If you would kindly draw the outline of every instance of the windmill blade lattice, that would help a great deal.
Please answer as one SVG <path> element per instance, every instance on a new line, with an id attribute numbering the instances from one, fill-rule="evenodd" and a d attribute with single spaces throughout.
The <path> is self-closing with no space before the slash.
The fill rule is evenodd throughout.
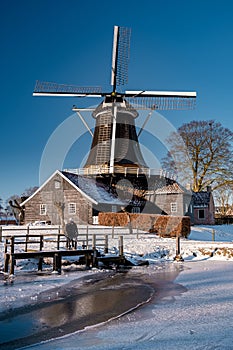
<path id="1" fill-rule="evenodd" d="M 130 43 L 131 29 L 129 28 L 123 27 L 119 27 L 115 26 L 114 29 L 114 41 L 113 45 L 112 64 L 112 78 L 111 83 L 114 87 L 127 84 L 128 82 L 128 66 L 130 51 Z"/>
<path id="2" fill-rule="evenodd" d="M 56 96 L 56 95 L 84 97 L 89 95 L 94 97 L 95 96 L 99 97 L 103 96 L 101 87 L 80 87 L 73 85 L 60 84 L 52 82 L 46 82 L 36 81 L 35 89 L 34 90 L 33 94 L 34 96 L 39 95 L 51 95 Z"/>
<path id="3" fill-rule="evenodd" d="M 172 97 L 168 96 L 160 97 L 156 96 L 146 97 L 127 97 L 126 95 L 126 99 L 130 106 L 131 104 L 132 108 L 134 108 L 138 110 L 145 109 L 167 110 L 185 110 L 194 109 L 196 104 L 196 100 L 194 96 L 193 98 L 187 97 Z"/>

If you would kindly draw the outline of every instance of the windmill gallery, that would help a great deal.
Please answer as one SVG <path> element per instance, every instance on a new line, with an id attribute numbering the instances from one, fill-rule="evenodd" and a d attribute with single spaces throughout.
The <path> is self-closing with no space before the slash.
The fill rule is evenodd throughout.
<path id="1" fill-rule="evenodd" d="M 187 234 L 187 228 L 191 215 L 190 205 L 192 194 L 168 175 L 158 169 L 151 169 L 146 163 L 143 156 L 138 138 L 145 124 L 150 117 L 154 110 L 175 109 L 190 109 L 194 107 L 196 96 L 196 92 L 154 91 L 132 91 L 118 92 L 119 87 L 127 83 L 127 75 L 129 55 L 130 29 L 122 27 L 114 26 L 111 74 L 111 81 L 112 91 L 103 93 L 100 87 L 80 87 L 37 81 L 33 96 L 48 96 L 97 97 L 102 99 L 99 105 L 92 111 L 92 116 L 95 120 L 95 128 L 93 132 L 81 113 L 86 110 L 74 106 L 73 110 L 84 124 L 92 137 L 92 142 L 89 154 L 83 168 L 60 170 L 56 170 L 38 189 L 35 193 L 24 201 L 21 205 L 24 210 L 24 224 L 37 220 L 49 221 L 53 224 L 61 224 L 71 219 L 78 224 L 92 224 L 94 220 L 102 225 L 117 225 L 124 226 L 130 221 L 133 226 L 156 231 L 172 231 Z M 141 130 L 137 133 L 135 123 L 139 109 L 148 110 L 148 115 Z"/>

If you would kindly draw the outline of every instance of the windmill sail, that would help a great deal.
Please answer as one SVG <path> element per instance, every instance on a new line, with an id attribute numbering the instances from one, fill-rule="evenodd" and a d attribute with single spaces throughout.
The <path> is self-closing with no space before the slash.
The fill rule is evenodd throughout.
<path id="1" fill-rule="evenodd" d="M 83 97 L 99 97 L 103 99 L 92 115 L 96 119 L 96 123 L 90 152 L 85 165 L 86 169 L 99 167 L 108 169 L 109 173 L 114 173 L 114 168 L 134 167 L 138 168 L 143 167 L 147 167 L 142 155 L 136 132 L 134 119 L 138 116 L 137 109 L 161 110 L 170 109 L 193 109 L 195 106 L 196 96 L 196 92 L 158 91 L 148 91 L 147 90 L 118 92 L 117 88 L 128 83 L 128 68 L 131 30 L 128 28 L 115 26 L 114 30 L 112 55 L 111 78 L 112 91 L 105 92 L 99 87 L 79 87 L 72 85 L 61 84 L 37 81 L 33 95 L 36 96 L 60 96 Z"/>
<path id="2" fill-rule="evenodd" d="M 128 68 L 130 44 L 130 38 L 131 32 L 130 28 L 114 26 L 113 48 L 112 57 L 111 81 L 113 87 L 113 91 L 116 92 L 116 86 L 125 85 L 128 81 Z"/>
<path id="3" fill-rule="evenodd" d="M 42 82 L 38 80 L 37 79 L 33 94 L 33 96 L 57 96 L 78 97 L 85 97 L 89 96 L 94 97 L 101 97 L 103 96 L 101 91 L 102 91 L 101 87 L 79 87 L 74 85 L 60 84 L 52 82 Z"/>

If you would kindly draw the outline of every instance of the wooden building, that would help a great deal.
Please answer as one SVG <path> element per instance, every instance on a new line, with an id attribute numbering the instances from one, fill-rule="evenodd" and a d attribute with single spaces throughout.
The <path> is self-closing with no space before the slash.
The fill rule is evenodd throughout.
<path id="1" fill-rule="evenodd" d="M 122 206 L 124 206 L 128 203 L 119 199 L 107 191 L 103 184 L 98 182 L 93 178 L 79 176 L 75 174 L 57 170 L 51 176 L 38 190 L 21 204 L 25 211 L 25 224 L 26 224 L 36 221 L 46 221 L 55 224 L 62 224 L 69 221 L 71 219 L 78 224 L 93 223 L 93 217 L 100 211 L 120 211 Z"/>
<path id="2" fill-rule="evenodd" d="M 192 192 L 186 189 L 178 183 L 173 181 L 172 183 L 169 183 L 162 187 L 155 190 L 153 195 L 148 198 L 149 200 L 154 202 L 160 209 L 168 215 L 177 216 L 186 216 L 190 214 L 191 210 L 190 204 L 191 202 Z"/>

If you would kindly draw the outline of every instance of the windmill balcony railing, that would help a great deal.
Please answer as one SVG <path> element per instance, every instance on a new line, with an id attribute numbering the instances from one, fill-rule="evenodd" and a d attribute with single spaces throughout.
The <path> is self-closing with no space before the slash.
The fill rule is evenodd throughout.
<path id="1" fill-rule="evenodd" d="M 126 177 L 128 174 L 143 175 L 148 176 L 148 177 L 156 175 L 161 177 L 165 177 L 176 180 L 175 179 L 174 175 L 162 169 L 156 169 L 144 167 L 129 167 L 115 166 L 113 172 L 111 172 L 116 174 L 120 174 L 124 173 Z M 110 169 L 110 167 L 106 166 L 101 166 L 97 165 L 99 166 L 92 166 L 84 168 L 64 169 L 63 171 L 71 173 L 78 175 L 92 175 L 109 174 L 111 173 Z"/>

